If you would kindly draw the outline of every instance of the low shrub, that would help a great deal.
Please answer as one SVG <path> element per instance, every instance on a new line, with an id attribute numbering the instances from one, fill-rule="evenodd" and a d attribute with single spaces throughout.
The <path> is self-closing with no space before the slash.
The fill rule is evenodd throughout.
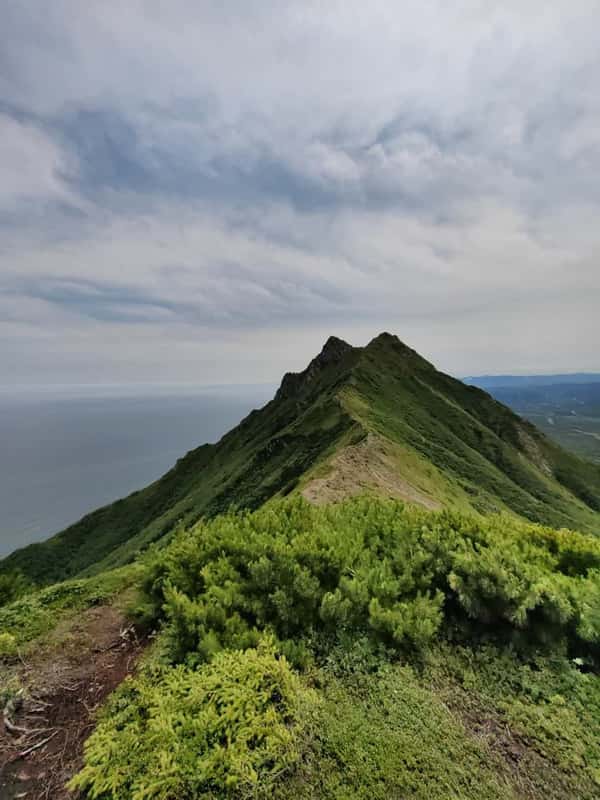
<path id="1" fill-rule="evenodd" d="M 448 511 L 434 513 L 406 508 L 401 502 L 361 498 L 318 509 L 296 497 L 273 503 L 253 513 L 227 514 L 179 534 L 167 548 L 150 556 L 143 585 L 143 614 L 147 621 L 166 620 L 166 651 L 172 662 L 195 665 L 206 661 L 222 649 L 253 647 L 265 630 L 273 634 L 289 657 L 299 665 L 307 661 L 311 642 L 348 633 L 366 635 L 387 646 L 418 652 L 441 633 L 493 636 L 532 647 L 571 648 L 573 655 L 597 658 L 600 641 L 600 542 L 594 537 L 522 523 L 504 516 L 481 520 Z"/>
<path id="2" fill-rule="evenodd" d="M 15 570 L 10 572 L 0 573 L 0 607 L 15 600 L 33 588 L 30 583 L 20 571 Z"/>
<path id="3" fill-rule="evenodd" d="M 258 785 L 267 795 L 269 784 L 294 766 L 299 757 L 300 739 L 299 709 L 310 704 L 312 695 L 303 689 L 283 657 L 278 658 L 270 642 L 261 641 L 256 649 L 221 653 L 209 664 L 195 671 L 183 666 L 165 669 L 159 677 L 151 676 L 128 679 L 115 694 L 105 709 L 98 726 L 86 744 L 85 767 L 70 783 L 71 790 L 85 790 L 86 796 L 100 800 L 192 800 L 199 797 L 245 797 Z"/>
<path id="4" fill-rule="evenodd" d="M 18 654 L 17 640 L 12 634 L 5 632 L 0 632 L 0 658 L 12 657 Z"/>

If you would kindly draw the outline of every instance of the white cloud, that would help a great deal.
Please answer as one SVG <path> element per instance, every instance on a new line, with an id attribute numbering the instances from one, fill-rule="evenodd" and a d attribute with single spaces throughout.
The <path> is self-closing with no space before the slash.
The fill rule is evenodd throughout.
<path id="1" fill-rule="evenodd" d="M 284 368 L 301 365 L 330 331 L 360 342 L 388 326 L 446 368 L 465 373 L 483 370 L 597 368 L 600 235 L 597 231 L 600 111 L 597 0 L 516 3 L 371 2 L 177 2 L 168 3 L 56 0 L 40 15 L 35 2 L 10 4 L 3 22 L 3 70 L 0 74 L 0 214 L 5 213 L 0 252 L 0 369 L 23 380 L 39 369 L 73 381 L 95 369 L 121 380 L 162 370 L 172 379 L 188 376 L 196 353 L 207 380 L 275 379 Z"/>
<path id="2" fill-rule="evenodd" d="M 72 199 L 70 192 L 66 189 L 62 175 L 68 169 L 64 155 L 51 139 L 33 126 L 22 123 L 5 114 L 0 114 L 0 208 L 9 209 L 28 200 L 39 199 Z"/>

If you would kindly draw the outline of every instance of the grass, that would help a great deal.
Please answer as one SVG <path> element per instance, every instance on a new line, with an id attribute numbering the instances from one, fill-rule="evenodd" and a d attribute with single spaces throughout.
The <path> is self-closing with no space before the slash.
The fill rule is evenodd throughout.
<path id="1" fill-rule="evenodd" d="M 596 510 L 600 501 L 600 469 L 561 449 L 524 420 L 485 393 L 438 372 L 416 354 L 399 343 L 375 340 L 365 351 L 354 371 L 355 377 L 344 392 L 345 404 L 367 429 L 398 443 L 407 444 L 438 469 L 447 481 L 456 481 L 469 496 L 472 508 L 482 513 L 492 513 L 508 509 L 526 519 L 555 527 L 569 527 L 597 533 L 600 529 L 600 521 Z"/>
<path id="2" fill-rule="evenodd" d="M 533 783 L 540 797 L 557 798 L 596 798 L 600 793 L 600 675 L 589 672 L 583 672 L 571 661 L 557 654 L 522 660 L 515 653 L 492 647 L 476 648 L 445 645 L 432 650 L 424 677 L 438 697 L 464 719 L 468 725 L 487 723 L 489 737 L 497 749 L 508 747 L 505 732 L 510 731 L 513 747 L 508 756 L 518 758 L 513 767 L 518 766 L 521 780 L 528 779 Z"/>
<path id="3" fill-rule="evenodd" d="M 133 564 L 128 566 L 90 578 L 66 581 L 38 590 L 33 591 L 0 608 L 0 656 L 26 655 L 30 648 L 40 647 L 46 637 L 61 623 L 78 615 L 83 609 L 113 601 L 116 596 L 134 587 L 143 571 L 141 564 Z"/>
<path id="4" fill-rule="evenodd" d="M 351 681 L 322 672 L 321 701 L 313 713 L 313 736 L 303 771 L 275 797 L 317 797 L 329 800 L 352 798 L 359 800 L 386 800 L 391 797 L 413 798 L 417 800 L 484 800 L 511 800 L 516 796 L 498 769 L 497 759 L 485 745 L 471 736 L 435 694 L 422 685 L 411 666 L 383 665 L 376 674 L 355 674 Z"/>
<path id="5" fill-rule="evenodd" d="M 539 659 L 530 663 L 491 647 L 481 650 L 444 645 L 431 649 L 424 664 L 396 663 L 370 656 L 365 664 L 361 643 L 354 645 L 355 661 L 345 647 L 339 663 L 335 654 L 313 676 L 321 702 L 312 708 L 312 736 L 308 742 L 303 767 L 274 794 L 277 799 L 302 798 L 386 800 L 392 796 L 417 800 L 516 800 L 594 800 L 600 795 L 600 776 L 597 765 L 600 752 L 600 678 L 581 673 L 564 659 Z"/>

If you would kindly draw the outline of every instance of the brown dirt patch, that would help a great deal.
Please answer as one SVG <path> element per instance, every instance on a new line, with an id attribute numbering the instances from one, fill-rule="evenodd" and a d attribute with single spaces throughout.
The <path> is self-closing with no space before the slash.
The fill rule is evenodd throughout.
<path id="1" fill-rule="evenodd" d="M 539 800 L 544 797 L 574 798 L 573 788 L 569 783 L 568 777 L 555 768 L 541 752 L 537 750 L 533 741 L 515 730 L 503 716 L 488 708 L 481 707 L 470 697 L 460 692 L 446 698 L 446 708 L 460 720 L 469 734 L 486 745 L 497 765 L 498 771 L 513 787 L 517 796 L 523 800 Z"/>
<path id="2" fill-rule="evenodd" d="M 338 502 L 346 498 L 374 491 L 434 510 L 441 508 L 441 504 L 413 485 L 400 475 L 397 463 L 386 451 L 382 443 L 376 436 L 370 434 L 357 444 L 348 446 L 339 451 L 329 462 L 330 470 L 326 476 L 312 479 L 302 490 L 302 494 L 308 501 L 317 505 Z"/>
<path id="3" fill-rule="evenodd" d="M 523 758 L 528 754 L 530 747 L 526 739 L 515 732 L 503 721 L 499 717 L 471 714 L 462 714 L 463 721 L 472 734 L 479 739 L 483 739 L 502 759 L 507 766 L 514 772 L 518 773 L 520 764 Z"/>
<path id="4" fill-rule="evenodd" d="M 64 800 L 75 797 L 63 787 L 81 766 L 84 742 L 94 728 L 96 711 L 108 696 L 134 668 L 144 645 L 121 612 L 111 606 L 100 606 L 85 610 L 67 630 L 58 631 L 49 647 L 25 660 L 18 672 L 19 683 L 25 688 L 24 700 L 8 713 L 8 723 L 28 732 L 11 731 L 0 721 L 0 800 Z"/>

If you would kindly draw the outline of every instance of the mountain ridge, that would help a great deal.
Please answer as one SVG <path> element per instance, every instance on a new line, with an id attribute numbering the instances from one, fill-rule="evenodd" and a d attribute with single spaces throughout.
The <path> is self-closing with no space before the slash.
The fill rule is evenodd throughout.
<path id="1" fill-rule="evenodd" d="M 444 374 L 393 334 L 383 332 L 363 347 L 354 347 L 335 336 L 328 339 L 321 351 L 302 372 L 285 374 L 272 401 L 252 412 L 215 444 L 204 444 L 186 453 L 164 476 L 146 488 L 93 512 L 49 540 L 20 549 L 0 562 L 0 572 L 16 568 L 40 584 L 127 563 L 140 550 L 168 535 L 179 526 L 186 526 L 234 506 L 254 509 L 273 497 L 297 491 L 320 502 L 318 487 L 335 499 L 365 491 L 391 495 L 429 507 L 452 506 L 477 514 L 508 513 L 544 524 L 600 532 L 600 469 L 562 450 L 536 429 L 482 390 Z"/>

